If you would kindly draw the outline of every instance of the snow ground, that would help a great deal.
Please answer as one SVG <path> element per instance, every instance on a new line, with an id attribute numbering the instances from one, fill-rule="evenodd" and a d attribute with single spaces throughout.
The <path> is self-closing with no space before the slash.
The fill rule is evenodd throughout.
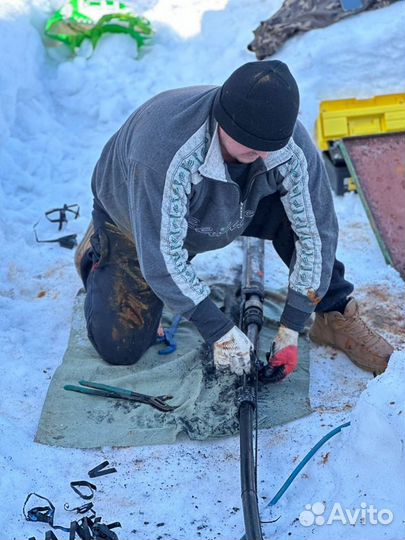
<path id="1" fill-rule="evenodd" d="M 47 526 L 25 522 L 21 510 L 26 495 L 33 490 L 50 498 L 59 509 L 68 498 L 68 484 L 106 458 L 119 469 L 117 474 L 99 479 L 96 508 L 106 521 L 121 521 L 120 539 L 174 538 L 238 538 L 243 534 L 239 482 L 238 438 L 206 443 L 184 442 L 171 446 L 87 451 L 51 448 L 32 443 L 50 377 L 60 362 L 67 343 L 73 299 L 80 284 L 73 267 L 73 253 L 50 244 L 36 245 L 31 228 L 47 209 L 66 203 L 80 203 L 82 216 L 74 224 L 79 234 L 85 231 L 91 212 L 89 178 L 102 146 L 134 108 L 154 94 L 167 88 L 197 84 L 220 84 L 239 64 L 255 59 L 245 48 L 258 24 L 281 6 L 281 0 L 160 0 L 131 3 L 151 20 L 157 32 L 155 45 L 138 61 L 133 41 L 124 36 L 106 37 L 90 59 L 85 49 L 72 61 L 59 61 L 55 52 L 48 53 L 41 42 L 41 30 L 48 15 L 60 5 L 56 0 L 3 0 L 0 7 L 0 41 L 2 53 L 0 120 L 0 239 L 3 250 L 0 266 L 0 347 L 2 364 L 0 418 L 0 520 L 2 539 L 42 538 Z M 397 272 L 386 266 L 356 194 L 335 200 L 341 227 L 339 256 L 347 265 L 347 275 L 356 284 L 356 294 L 368 319 L 401 351 L 394 354 L 388 372 L 374 380 L 332 349 L 313 347 L 311 353 L 311 401 L 315 411 L 310 417 L 260 433 L 259 490 L 263 520 L 280 519 L 264 526 L 265 536 L 280 539 L 334 538 L 402 539 L 405 529 L 403 473 L 404 469 L 404 285 Z M 405 16 L 403 1 L 384 9 L 359 15 L 326 28 L 291 39 L 276 56 L 289 64 L 300 85 L 302 97 L 301 119 L 312 132 L 321 99 L 363 97 L 403 91 L 404 75 L 400 68 L 405 48 Z M 336 501 L 350 509 L 360 508 L 362 502 L 394 512 L 391 525 L 364 523 L 303 526 L 297 519 L 307 503 L 324 502 L 329 510 Z M 349 419 L 352 425 L 325 445 L 271 512 L 266 505 L 296 464 L 327 431 Z M 229 274 L 229 268 L 241 262 L 239 244 L 197 259 L 200 276 L 207 278 Z M 286 286 L 287 273 L 269 246 L 266 252 L 267 279 L 271 286 Z M 63 511 L 57 513 L 55 523 L 70 521 Z"/>

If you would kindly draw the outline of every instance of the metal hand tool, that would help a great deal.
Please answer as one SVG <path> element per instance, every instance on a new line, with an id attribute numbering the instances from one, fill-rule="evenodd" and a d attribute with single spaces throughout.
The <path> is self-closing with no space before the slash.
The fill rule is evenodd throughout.
<path id="1" fill-rule="evenodd" d="M 174 397 L 169 395 L 153 396 L 143 394 L 127 389 L 116 387 L 94 382 L 82 380 L 78 383 L 82 386 L 68 385 L 63 386 L 65 390 L 73 391 L 84 394 L 105 397 L 124 399 L 149 405 L 163 412 L 169 412 L 174 410 L 178 407 L 167 404 L 166 401 L 171 399 Z"/>

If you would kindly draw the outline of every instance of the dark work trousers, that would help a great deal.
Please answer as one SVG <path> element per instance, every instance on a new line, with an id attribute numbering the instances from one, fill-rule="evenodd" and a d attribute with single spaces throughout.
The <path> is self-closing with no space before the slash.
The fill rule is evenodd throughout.
<path id="1" fill-rule="evenodd" d="M 93 216 L 95 231 L 91 239 L 91 248 L 85 253 L 81 265 L 81 276 L 86 289 L 85 310 L 88 336 L 93 345 L 102 358 L 110 364 L 127 365 L 135 363 L 149 347 L 156 342 L 157 332 L 163 307 L 161 300 L 156 296 L 143 278 L 134 243 L 115 226 L 103 212 L 94 209 Z"/>
<path id="2" fill-rule="evenodd" d="M 276 251 L 285 264 L 289 267 L 295 250 L 295 242 L 297 238 L 291 227 L 291 225 L 286 214 L 278 193 L 268 196 L 261 200 L 253 219 L 242 235 L 273 241 L 273 245 Z M 335 259 L 330 284 L 327 292 L 315 309 L 316 312 L 329 312 L 342 305 L 346 299 L 353 291 L 353 285 L 344 278 L 345 270 L 343 263 Z"/>
<path id="3" fill-rule="evenodd" d="M 96 208 L 93 212 L 95 232 L 91 239 L 91 247 L 85 254 L 81 263 L 81 274 L 86 289 L 85 314 L 89 339 L 102 358 L 110 364 L 127 365 L 135 363 L 149 347 L 155 343 L 163 305 L 143 278 L 134 243 L 118 229 L 104 212 Z M 276 251 L 288 267 L 295 249 L 294 245 L 295 237 L 281 202 L 279 194 L 269 196 L 262 200 L 252 221 L 242 235 L 272 240 Z M 342 302 L 353 290 L 353 285 L 344 279 L 344 265 L 335 259 L 330 288 L 315 311 L 329 311 Z"/>

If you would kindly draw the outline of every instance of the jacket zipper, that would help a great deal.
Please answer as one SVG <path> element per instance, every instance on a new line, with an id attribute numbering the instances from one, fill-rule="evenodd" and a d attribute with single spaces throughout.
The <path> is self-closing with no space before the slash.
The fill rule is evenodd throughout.
<path id="1" fill-rule="evenodd" d="M 250 180 L 246 194 L 243 200 L 241 200 L 240 205 L 240 219 L 243 219 L 243 213 L 244 205 L 247 200 L 250 193 L 255 180 L 261 174 L 263 174 L 263 172 L 261 172 L 252 177 Z M 242 194 L 240 189 L 238 185 L 238 187 L 242 198 Z"/>
<path id="2" fill-rule="evenodd" d="M 257 176 L 258 176 L 263 173 L 259 173 L 257 174 L 251 178 L 249 183 L 248 188 L 246 195 L 244 199 L 242 199 L 242 192 L 240 186 L 236 182 L 232 181 L 239 193 L 240 202 L 239 205 L 239 219 L 241 220 L 243 219 L 243 215 L 244 205 L 249 195 L 253 184 Z"/>
<path id="3" fill-rule="evenodd" d="M 255 175 L 250 179 L 250 183 L 249 183 L 245 198 L 241 201 L 240 206 L 240 216 L 242 220 L 242 215 L 244 203 L 246 202 L 251 190 L 255 180 L 261 174 L 267 174 L 265 173 L 269 171 L 266 170 L 266 172 L 260 172 Z M 237 185 L 238 189 L 241 194 L 241 191 L 239 185 Z M 286 161 L 281 163 L 280 165 L 287 163 L 288 159 Z"/>
<path id="4" fill-rule="evenodd" d="M 260 174 L 264 174 L 269 171 L 266 170 L 265 172 L 260 172 L 253 176 L 250 180 L 246 194 L 245 198 L 242 201 L 242 192 L 239 185 L 236 182 L 232 181 L 234 185 L 235 185 L 239 192 L 240 197 L 239 210 L 239 217 L 241 221 L 243 218 L 243 211 L 245 202 L 246 202 L 251 190 L 255 180 Z M 289 160 L 285 160 L 287 161 L 281 163 L 280 165 L 281 165 L 287 162 Z"/>

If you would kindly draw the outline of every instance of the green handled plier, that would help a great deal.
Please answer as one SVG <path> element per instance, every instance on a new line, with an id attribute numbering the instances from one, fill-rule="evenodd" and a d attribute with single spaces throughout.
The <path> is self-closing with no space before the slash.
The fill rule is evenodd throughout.
<path id="1" fill-rule="evenodd" d="M 82 386 L 69 385 L 65 385 L 64 390 L 73 391 L 84 394 L 96 396 L 122 399 L 147 404 L 163 412 L 169 412 L 174 410 L 178 407 L 167 404 L 166 401 L 171 399 L 174 397 L 169 395 L 154 396 L 138 393 L 131 390 L 107 385 L 99 383 L 82 380 L 78 383 Z"/>

